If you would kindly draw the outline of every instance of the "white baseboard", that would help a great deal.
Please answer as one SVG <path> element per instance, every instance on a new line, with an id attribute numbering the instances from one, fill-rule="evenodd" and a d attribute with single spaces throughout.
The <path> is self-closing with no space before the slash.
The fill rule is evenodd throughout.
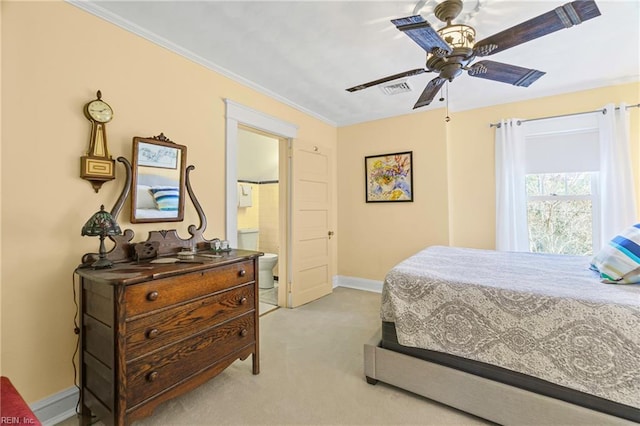
<path id="1" fill-rule="evenodd" d="M 372 292 L 381 293 L 382 291 L 383 282 L 375 280 L 337 275 L 333 277 L 333 287 L 343 287 L 350 288 Z"/>
<path id="2" fill-rule="evenodd" d="M 53 426 L 63 421 L 76 415 L 76 408 L 79 396 L 79 390 L 75 387 L 71 387 L 46 398 L 31 404 L 30 407 L 43 426 Z"/>

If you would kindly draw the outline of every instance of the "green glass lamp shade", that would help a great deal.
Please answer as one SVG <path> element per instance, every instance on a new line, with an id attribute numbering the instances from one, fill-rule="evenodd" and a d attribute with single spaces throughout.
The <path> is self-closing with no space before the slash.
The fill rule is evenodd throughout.
<path id="1" fill-rule="evenodd" d="M 104 238 L 107 236 L 120 235 L 122 232 L 118 224 L 109 212 L 104 211 L 104 205 L 101 205 L 100 211 L 96 212 L 85 224 L 82 228 L 81 235 L 84 236 L 99 236 L 100 240 L 99 259 L 91 265 L 96 269 L 112 267 L 112 262 L 106 258 L 106 250 L 104 244 Z"/>
<path id="2" fill-rule="evenodd" d="M 85 224 L 82 228 L 82 236 L 101 236 L 118 235 L 122 233 L 120 227 L 110 213 L 104 210 L 104 205 L 101 205 L 100 210 L 94 214 L 92 216 Z"/>

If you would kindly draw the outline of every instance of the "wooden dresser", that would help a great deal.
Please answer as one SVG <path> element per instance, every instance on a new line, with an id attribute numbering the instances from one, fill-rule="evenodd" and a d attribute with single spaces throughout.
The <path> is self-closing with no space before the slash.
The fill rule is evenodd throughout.
<path id="1" fill-rule="evenodd" d="M 258 252 L 234 250 L 215 258 L 195 255 L 193 263 L 158 264 L 147 261 L 115 263 L 110 269 L 77 268 L 76 272 L 80 277 L 80 392 L 83 424 L 91 423 L 96 415 L 104 424 L 125 425 L 151 414 L 159 404 L 186 392 L 214 377 L 236 360 L 252 356 L 252 373 L 259 374 L 258 266 Z"/>

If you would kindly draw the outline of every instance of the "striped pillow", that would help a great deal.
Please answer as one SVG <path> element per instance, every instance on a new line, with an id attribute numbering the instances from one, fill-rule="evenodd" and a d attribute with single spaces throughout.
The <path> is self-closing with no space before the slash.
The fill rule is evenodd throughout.
<path id="1" fill-rule="evenodd" d="M 640 223 L 628 228 L 611 240 L 608 245 L 601 250 L 591 261 L 591 268 L 599 272 L 602 282 L 608 283 L 625 284 L 631 284 L 640 283 Z"/>
<path id="2" fill-rule="evenodd" d="M 172 187 L 158 186 L 156 187 L 151 187 L 150 192 L 152 193 L 158 210 L 165 211 L 177 211 L 179 202 L 179 191 L 177 187 Z"/>

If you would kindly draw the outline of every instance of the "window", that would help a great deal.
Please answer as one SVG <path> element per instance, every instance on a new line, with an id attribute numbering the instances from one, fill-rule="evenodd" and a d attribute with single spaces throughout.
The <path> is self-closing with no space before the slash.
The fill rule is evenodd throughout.
<path id="1" fill-rule="evenodd" d="M 584 172 L 580 173 L 550 173 L 530 174 L 526 175 L 527 209 L 527 216 L 530 252 L 537 252 L 565 254 L 592 255 L 595 247 L 599 247 L 594 227 L 598 222 L 597 181 L 598 174 L 593 172 Z"/>
<path id="2" fill-rule="evenodd" d="M 527 124 L 525 131 L 525 174 L 527 221 L 529 248 L 530 252 L 537 252 L 582 255 L 591 255 L 599 245 L 598 187 L 599 165 L 599 146 L 597 123 L 593 117 L 572 117 Z"/>
<path id="3" fill-rule="evenodd" d="M 631 223 L 638 223 L 629 142 L 629 114 L 624 104 L 618 108 L 609 103 L 604 109 L 590 112 L 526 120 L 513 119 L 502 120 L 496 132 L 496 249 L 507 251 L 532 251 L 587 255 L 599 251 L 602 245 Z"/>

